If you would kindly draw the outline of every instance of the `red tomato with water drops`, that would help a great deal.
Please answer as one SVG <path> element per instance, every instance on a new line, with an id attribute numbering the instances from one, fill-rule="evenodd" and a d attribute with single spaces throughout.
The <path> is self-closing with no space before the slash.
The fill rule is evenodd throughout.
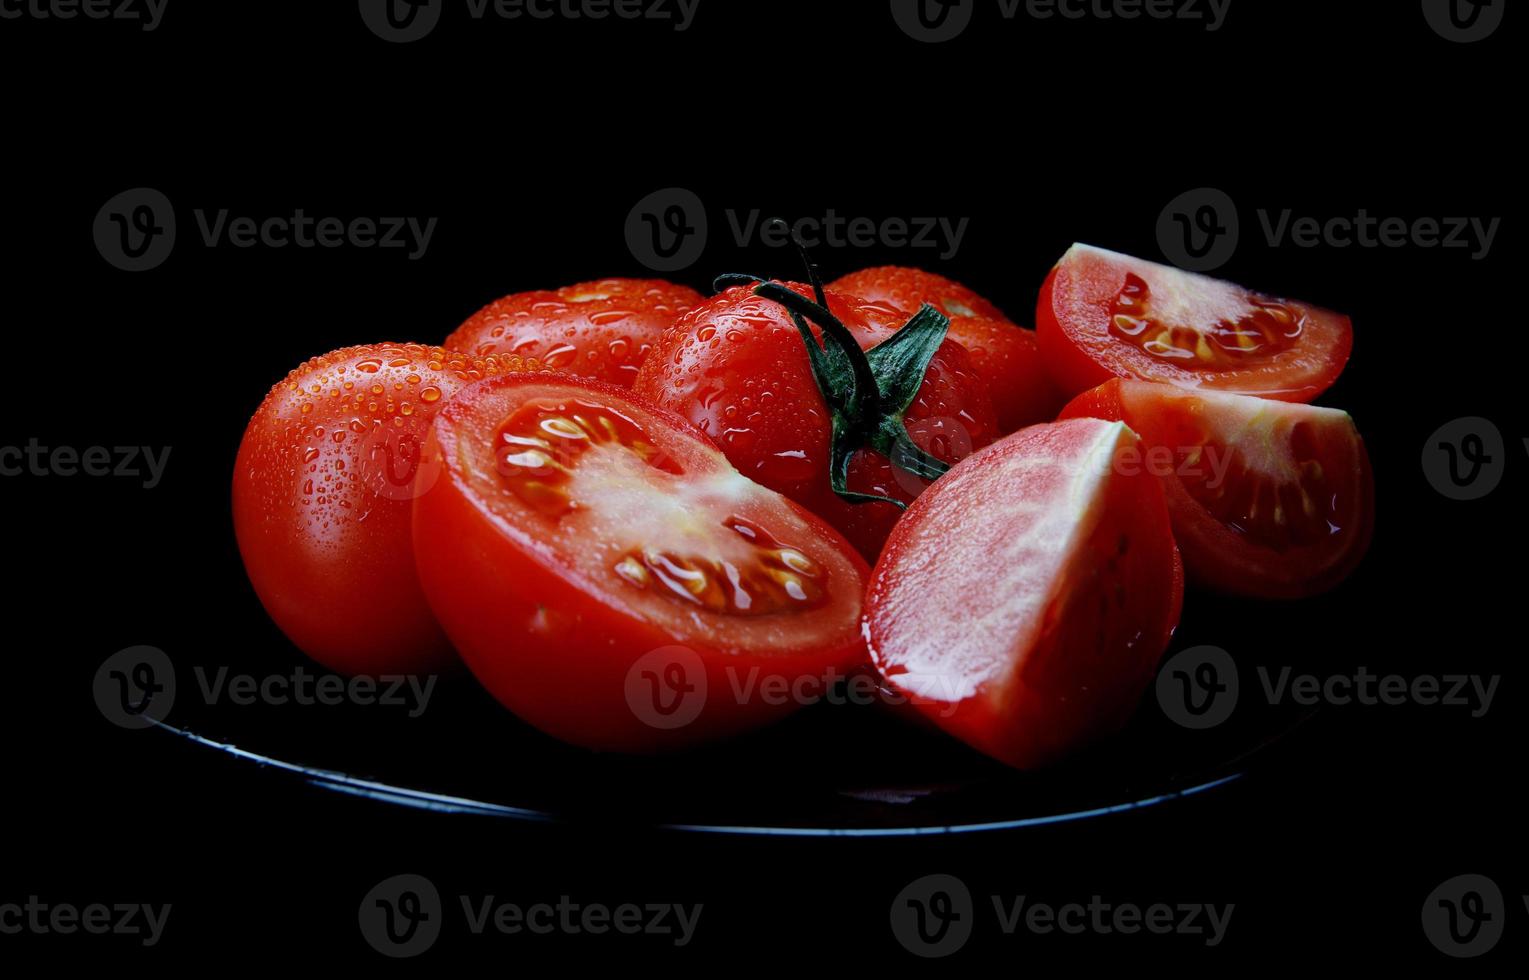
<path id="1" fill-rule="evenodd" d="M 917 269 L 900 267 L 880 267 L 855 272 L 832 283 L 828 288 L 888 306 L 910 315 L 926 302 L 951 318 L 948 337 L 966 349 L 973 367 L 988 385 L 1002 433 L 1053 419 L 1064 401 L 1052 382 L 1041 355 L 1036 334 L 1013 323 L 996 306 L 966 286 L 942 276 Z"/>
<path id="2" fill-rule="evenodd" d="M 1305 303 L 1270 296 L 1215 279 L 1085 245 L 1073 245 L 1044 283 L 1037 308 L 1038 336 L 1050 372 L 1065 395 L 1073 397 L 1116 376 L 1170 384 L 1185 388 L 1228 392 L 1294 402 L 1311 402 L 1334 383 L 1347 363 L 1353 345 L 1352 324 L 1346 316 Z"/>
<path id="3" fill-rule="evenodd" d="M 445 347 L 477 355 L 513 354 L 531 363 L 532 368 L 557 371 L 628 387 L 661 333 L 679 316 L 704 303 L 704 297 L 693 289 L 660 280 L 608 279 L 553 290 L 526 292 L 503 297 L 481 310 L 448 337 Z"/>
<path id="4" fill-rule="evenodd" d="M 1188 573 L 1194 581 L 1216 591 L 1262 598 L 1298 598 L 1329 590 L 1351 574 L 1365 555 L 1373 529 L 1374 489 L 1367 451 L 1350 415 L 1339 410 L 1214 392 L 1193 392 L 1169 386 L 1117 379 L 1079 397 L 1065 409 L 1064 416 L 1122 420 L 1139 433 L 1151 456 L 1141 462 L 1161 478 Z"/>
<path id="5" fill-rule="evenodd" d="M 1048 765 L 1125 726 L 1147 688 L 1177 624 L 1182 607 L 1183 575 L 1161 486 L 1153 476 L 1115 464 L 1122 453 L 1141 451 L 1139 439 L 1123 423 L 1081 419 L 1029 427 L 967 458 L 915 501 L 891 535 L 866 592 L 865 632 L 873 662 L 885 680 L 930 722 L 991 757 L 1021 769 Z"/>
<path id="6" fill-rule="evenodd" d="M 427 673 L 450 665 L 455 659 L 418 586 L 410 541 L 410 516 L 413 493 L 438 477 L 438 470 L 420 463 L 427 428 L 441 407 L 460 389 L 487 376 L 524 371 L 524 363 L 513 357 L 480 357 L 414 344 L 379 344 L 342 349 L 304 363 L 271 390 L 249 423 L 238 452 L 232 489 L 234 526 L 245 567 L 255 591 L 274 621 L 299 648 L 328 668 L 347 674 Z"/>
<path id="7" fill-rule="evenodd" d="M 639 375 L 634 391 L 687 419 L 713 439 L 742 474 L 806 506 L 844 534 L 869 559 L 873 561 L 902 510 L 892 503 L 851 503 L 835 492 L 830 483 L 832 416 L 816 381 L 802 336 L 785 308 L 744 286 L 734 286 L 679 320 L 664 336 Z M 946 340 L 938 346 L 902 423 L 915 444 L 944 463 L 953 463 L 994 440 L 999 429 L 986 385 L 959 344 Z M 891 465 L 885 455 L 866 449 L 855 452 L 849 463 L 849 490 L 909 502 L 927 487 L 928 481 Z M 892 337 L 907 317 L 892 308 L 828 291 L 829 310 L 843 322 L 861 348 L 872 348 Z M 791 285 L 802 296 L 812 295 L 811 286 Z"/>
<path id="8" fill-rule="evenodd" d="M 865 661 L 859 619 L 867 565 L 843 538 L 806 510 L 738 473 L 723 454 L 688 423 L 615 387 L 545 374 L 489 380 L 462 393 L 438 415 L 425 458 L 444 473 L 415 503 L 414 548 L 424 592 L 465 662 L 491 693 L 526 722 L 559 739 L 600 750 L 645 751 L 675 747 L 754 728 L 794 710 L 796 699 L 770 696 L 778 684 L 827 683 Z"/>

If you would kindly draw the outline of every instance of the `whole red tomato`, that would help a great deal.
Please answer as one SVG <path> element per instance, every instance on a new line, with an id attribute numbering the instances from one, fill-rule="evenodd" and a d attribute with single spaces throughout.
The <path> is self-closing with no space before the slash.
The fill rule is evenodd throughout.
<path id="1" fill-rule="evenodd" d="M 477 355 L 514 354 L 532 363 L 532 369 L 547 369 L 629 387 L 658 337 L 680 315 L 704 302 L 704 297 L 693 289 L 660 280 L 608 279 L 549 290 L 518 293 L 500 299 L 480 310 L 446 339 L 447 348 Z"/>
<path id="2" fill-rule="evenodd" d="M 988 384 L 1002 433 L 1054 419 L 1064 401 L 1047 372 L 1035 332 L 1016 325 L 993 304 L 964 285 L 940 275 L 913 268 L 881 267 L 854 272 L 832 283 L 829 288 L 911 314 L 927 303 L 951 318 L 949 337 L 967 350 L 973 366 Z"/>
<path id="3" fill-rule="evenodd" d="M 941 340 L 921 373 L 901 396 L 909 399 L 904 410 L 873 419 L 840 419 L 825 399 L 806 343 L 790 312 L 779 301 L 757 294 L 757 287 L 735 285 L 680 319 L 665 333 L 639 375 L 633 391 L 686 418 L 714 439 L 735 467 L 750 478 L 806 506 L 846 536 L 870 560 L 874 560 L 902 509 L 897 503 L 857 500 L 866 496 L 905 503 L 916 498 L 938 472 L 919 473 L 891 463 L 886 453 L 860 445 L 840 457 L 845 466 L 844 493 L 836 492 L 833 477 L 835 427 L 890 425 L 882 431 L 904 429 L 912 443 L 942 464 L 952 464 L 996 438 L 998 427 L 988 390 L 958 343 Z M 892 308 L 828 291 L 828 308 L 863 350 L 889 342 L 906 318 Z M 812 288 L 794 283 L 788 288 L 803 298 L 812 294 Z M 811 323 L 813 338 L 821 343 L 823 330 Z"/>
<path id="4" fill-rule="evenodd" d="M 346 674 L 384 674 L 435 671 L 455 659 L 423 596 L 416 577 L 410 537 L 411 501 L 440 475 L 437 467 L 420 467 L 422 448 L 435 413 L 460 389 L 487 376 L 525 371 L 525 363 L 514 357 L 480 357 L 414 344 L 377 344 L 343 349 L 305 362 L 272 389 L 249 422 L 238 453 L 233 484 L 233 518 L 239 546 L 252 586 L 274 621 L 298 647 L 327 667 Z"/>

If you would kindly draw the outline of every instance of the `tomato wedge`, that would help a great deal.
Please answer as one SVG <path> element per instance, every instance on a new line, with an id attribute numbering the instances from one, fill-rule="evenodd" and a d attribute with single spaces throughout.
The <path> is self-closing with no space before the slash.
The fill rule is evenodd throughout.
<path id="1" fill-rule="evenodd" d="M 538 374 L 476 385 L 457 396 L 437 417 L 425 455 L 442 461 L 446 476 L 415 501 L 414 536 L 420 582 L 443 628 L 477 678 L 515 714 L 548 734 L 584 747 L 647 752 L 749 729 L 791 710 L 793 698 L 778 698 L 779 684 L 850 669 L 865 660 L 858 624 L 867 565 L 841 536 L 805 510 L 739 474 L 707 439 L 685 421 L 609 385 Z"/>
<path id="2" fill-rule="evenodd" d="M 996 759 L 1023 769 L 1045 765 L 1124 725 L 1147 686 L 1177 624 L 1182 605 L 1183 576 L 1161 487 L 1153 477 L 1117 464 L 1124 453 L 1141 450 L 1138 438 L 1123 423 L 1081 419 L 1029 427 L 965 459 L 916 500 L 894 531 L 867 588 L 865 628 L 873 662 L 884 678 L 934 724 Z"/>
<path id="3" fill-rule="evenodd" d="M 1349 414 L 1338 410 L 1214 392 L 1192 392 L 1170 386 L 1116 379 L 1073 400 L 1062 416 L 1122 420 L 1140 434 L 1150 453 L 1141 464 L 1161 477 L 1188 573 L 1195 582 L 1222 592 L 1262 598 L 1298 598 L 1329 590 L 1349 575 L 1364 557 L 1373 531 L 1374 483 L 1365 446 Z"/>
<path id="4" fill-rule="evenodd" d="M 1037 308 L 1038 339 L 1052 377 L 1070 398 L 1117 376 L 1172 384 L 1187 388 L 1225 391 L 1293 402 L 1310 402 L 1331 386 L 1344 369 L 1352 348 L 1352 326 L 1348 317 L 1307 304 L 1268 296 L 1226 282 L 1085 245 L 1073 245 L 1044 283 Z"/>

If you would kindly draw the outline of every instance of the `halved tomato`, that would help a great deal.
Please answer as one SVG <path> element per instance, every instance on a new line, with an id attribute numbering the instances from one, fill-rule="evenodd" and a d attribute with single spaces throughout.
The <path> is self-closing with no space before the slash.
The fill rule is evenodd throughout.
<path id="1" fill-rule="evenodd" d="M 1214 392 L 1192 392 L 1170 386 L 1115 379 L 1073 400 L 1062 416 L 1122 420 L 1138 432 L 1148 449 L 1140 464 L 1161 478 L 1188 573 L 1199 584 L 1227 593 L 1264 598 L 1297 598 L 1331 589 L 1351 573 L 1366 552 L 1373 528 L 1373 480 L 1365 446 L 1349 414 L 1338 410 Z"/>
<path id="2" fill-rule="evenodd" d="M 739 474 L 720 451 L 688 423 L 610 386 L 541 375 L 473 386 L 456 397 L 438 416 L 425 456 L 442 460 L 447 476 L 415 501 L 414 538 L 420 580 L 431 607 L 468 666 L 493 695 L 523 719 L 554 737 L 599 750 L 649 751 L 740 731 L 785 714 L 800 700 L 781 691 L 864 663 L 859 617 L 867 566 L 847 541 L 809 512 Z"/>
<path id="3" fill-rule="evenodd" d="M 1125 424 L 1085 419 L 1029 427 L 965 459 L 914 502 L 892 533 L 867 591 L 865 628 L 873 662 L 886 680 L 934 724 L 994 758 L 1023 769 L 1049 763 L 1126 724 L 1146 688 L 1180 618 L 1184 581 L 1161 487 L 1151 476 L 1117 465 L 1122 454 L 1139 451 L 1141 443 Z"/>
<path id="4" fill-rule="evenodd" d="M 1300 302 L 1276 298 L 1215 279 L 1085 245 L 1073 245 L 1044 283 L 1037 308 L 1037 332 L 1042 352 L 1056 383 L 1069 398 L 1118 376 L 1172 384 L 1187 388 L 1225 391 L 1293 402 L 1310 402 L 1331 386 L 1344 369 L 1352 348 L 1352 326 L 1348 317 Z"/>

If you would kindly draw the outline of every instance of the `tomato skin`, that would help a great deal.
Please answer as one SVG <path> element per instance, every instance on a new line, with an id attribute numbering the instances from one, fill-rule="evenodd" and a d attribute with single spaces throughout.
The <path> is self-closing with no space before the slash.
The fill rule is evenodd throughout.
<path id="1" fill-rule="evenodd" d="M 754 295 L 748 287 L 733 287 L 674 323 L 642 369 L 633 391 L 685 418 L 714 440 L 741 473 L 807 507 L 845 535 L 867 559 L 873 561 L 902 511 L 890 503 L 851 504 L 834 494 L 829 483 L 831 418 L 815 383 L 801 336 L 782 306 Z M 947 339 L 938 350 L 904 422 L 916 443 L 949 464 L 990 443 L 999 431 L 988 388 L 959 344 Z M 907 320 L 899 310 L 829 291 L 829 308 L 867 349 L 888 338 Z M 923 481 L 897 470 L 877 452 L 861 451 L 850 464 L 849 489 L 911 501 L 925 488 Z M 797 292 L 811 296 L 810 286 L 790 284 Z"/>
<path id="2" fill-rule="evenodd" d="M 1076 395 L 1094 388 L 1116 375 L 1100 363 L 1087 355 L 1068 338 L 1055 311 L 1054 291 L 1059 270 L 1055 267 L 1047 277 L 1039 294 L 1036 318 L 1038 345 L 1055 388 L 1068 395 Z"/>
<path id="3" fill-rule="evenodd" d="M 425 673 L 452 668 L 456 659 L 427 605 L 416 578 L 410 540 L 410 510 L 419 457 L 431 419 L 456 391 L 483 377 L 520 370 L 520 363 L 508 358 L 471 356 L 415 344 L 378 344 L 343 349 L 305 362 L 273 387 L 249 423 L 239 449 L 232 490 L 234 528 L 245 567 L 255 591 L 274 621 L 299 648 L 324 666 L 345 674 Z"/>
<path id="4" fill-rule="evenodd" d="M 829 285 L 829 290 L 859 297 L 872 303 L 883 303 L 910 314 L 926 303 L 934 306 L 953 320 L 961 316 L 1013 324 L 998 307 L 967 286 L 946 277 L 915 268 L 888 266 L 865 269 L 842 277 Z"/>
<path id="5" fill-rule="evenodd" d="M 1115 379 L 1079 396 L 1064 409 L 1061 417 L 1120 420 L 1136 429 L 1149 447 L 1159 446 L 1175 452 L 1174 472 L 1158 472 L 1190 579 L 1199 586 L 1222 593 L 1262 599 L 1299 599 L 1329 591 L 1349 577 L 1362 562 L 1374 534 L 1374 480 L 1365 444 L 1346 415 L 1332 410 L 1214 393 L 1202 394 L 1145 382 Z M 1219 519 L 1193 496 L 1177 472 L 1185 449 L 1200 449 L 1207 428 L 1214 434 L 1218 404 L 1286 417 L 1291 425 L 1301 420 L 1316 428 L 1328 490 L 1320 496 L 1340 502 L 1340 512 L 1323 518 L 1332 530 L 1315 544 L 1281 549 L 1267 547 Z M 1245 415 L 1229 423 L 1234 430 L 1246 430 Z"/>
<path id="6" fill-rule="evenodd" d="M 1039 295 L 1036 320 L 1041 351 L 1057 388 L 1069 399 L 1116 376 L 1170 384 L 1185 388 L 1228 392 L 1293 402 L 1310 402 L 1327 390 L 1344 370 L 1352 350 L 1353 334 L 1350 318 L 1312 305 L 1264 296 L 1218 280 L 1084 245 L 1074 245 L 1047 277 Z M 1166 325 L 1156 318 L 1167 309 L 1171 326 L 1200 331 L 1249 328 L 1222 324 L 1224 314 L 1250 314 L 1260 307 L 1278 307 L 1281 314 L 1300 318 L 1301 329 L 1290 338 L 1260 337 L 1256 351 L 1201 360 L 1188 350 L 1175 350 L 1176 357 L 1155 356 L 1139 344 L 1128 342 L 1111 327 L 1115 302 L 1132 281 L 1146 286 L 1149 297 L 1137 315 L 1155 329 Z"/>
<path id="7" fill-rule="evenodd" d="M 550 290 L 523 292 L 504 297 L 479 310 L 445 340 L 446 348 L 476 355 L 513 354 L 535 363 L 530 368 L 552 370 L 629 387 L 654 343 L 674 319 L 704 302 L 704 297 L 693 289 L 658 279 L 606 279 Z"/>
<path id="8" fill-rule="evenodd" d="M 1086 419 L 1035 426 L 1009 436 L 960 463 L 909 508 L 874 569 L 866 600 L 865 629 L 873 662 L 890 685 L 910 698 L 915 709 L 936 726 L 995 759 L 1024 770 L 1045 766 L 1122 727 L 1129 720 L 1166 649 L 1183 608 L 1183 573 L 1160 485 L 1147 474 L 1099 464 L 1140 441 L 1122 424 Z"/>
<path id="9" fill-rule="evenodd" d="M 1042 356 L 1036 333 L 1015 324 L 990 302 L 964 285 L 939 275 L 912 268 L 888 267 L 863 270 L 838 279 L 829 288 L 875 303 L 883 303 L 911 316 L 926 302 L 952 318 L 948 337 L 965 348 L 977 373 L 987 382 L 997 415 L 1000 431 L 1005 434 L 1032 424 L 1053 420 L 1065 400 L 1055 388 Z"/>
<path id="10" fill-rule="evenodd" d="M 743 732 L 778 719 L 800 705 L 770 701 L 765 692 L 734 693 L 763 677 L 820 679 L 864 664 L 864 644 L 858 630 L 858 610 L 868 567 L 851 546 L 817 518 L 789 501 L 754 486 L 754 511 L 784 523 L 830 568 L 834 605 L 818 613 L 734 623 L 702 613 L 666 621 L 610 583 L 595 580 L 577 556 L 597 550 L 603 542 L 580 539 L 577 528 L 546 528 L 498 509 L 460 461 L 473 459 L 473 446 L 509 408 L 547 390 L 571 391 L 635 417 L 690 474 L 733 472 L 711 442 L 682 419 L 611 385 L 544 376 L 494 379 L 463 393 L 436 419 L 425 457 L 440 460 L 445 476 L 414 502 L 415 559 L 426 596 L 468 667 L 491 694 L 524 721 L 555 738 L 594 750 L 641 753 L 672 749 Z M 632 700 L 633 672 L 657 652 L 684 648 L 674 659 L 704 672 L 705 700 L 698 717 L 676 728 L 655 727 L 636 712 Z"/>

